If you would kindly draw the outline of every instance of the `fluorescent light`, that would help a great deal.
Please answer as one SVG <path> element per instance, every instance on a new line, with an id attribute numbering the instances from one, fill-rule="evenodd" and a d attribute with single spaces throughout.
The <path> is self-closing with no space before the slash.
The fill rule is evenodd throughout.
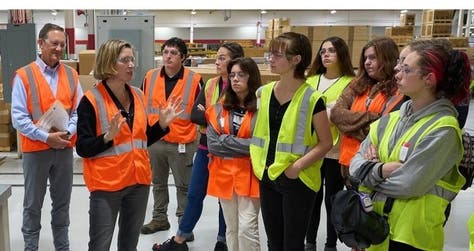
<path id="1" fill-rule="evenodd" d="M 191 15 L 195 15 L 197 12 L 194 10 L 192 10 L 191 13 Z"/>
<path id="2" fill-rule="evenodd" d="M 268 12 L 265 10 L 261 10 L 260 13 L 262 14 L 266 14 Z"/>
<path id="3" fill-rule="evenodd" d="M 409 11 L 405 9 L 406 10 L 401 10 L 400 13 L 403 13 L 401 14 L 406 13 Z"/>
<path id="4" fill-rule="evenodd" d="M 55 10 L 52 10 L 51 13 L 51 15 L 55 16 L 59 13 Z"/>
<path id="5" fill-rule="evenodd" d="M 332 10 L 331 9 L 330 14 L 336 14 L 338 12 L 336 10 Z"/>

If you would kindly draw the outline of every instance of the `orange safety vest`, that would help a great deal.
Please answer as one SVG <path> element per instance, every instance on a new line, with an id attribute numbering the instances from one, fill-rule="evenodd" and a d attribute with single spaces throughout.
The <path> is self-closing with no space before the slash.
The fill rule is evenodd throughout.
<path id="1" fill-rule="evenodd" d="M 397 92 L 392 97 L 388 97 L 379 92 L 370 102 L 368 98 L 371 88 L 369 87 L 363 95 L 357 96 L 353 102 L 351 107 L 351 111 L 358 112 L 373 112 L 378 113 L 382 115 L 387 114 L 403 99 L 403 95 Z M 345 166 L 349 166 L 351 160 L 358 150 L 361 142 L 357 139 L 350 136 L 346 134 L 344 134 L 341 140 L 340 150 L 339 163 Z"/>
<path id="2" fill-rule="evenodd" d="M 33 123 L 37 123 L 43 114 L 53 105 L 56 100 L 59 100 L 70 115 L 75 108 L 77 101 L 78 76 L 77 72 L 67 65 L 59 64 L 57 71 L 58 71 L 58 83 L 56 97 L 52 92 L 49 84 L 43 75 L 38 65 L 34 61 L 26 66 L 17 70 L 15 74 L 21 78 L 26 94 L 27 100 L 26 100 L 28 112 L 30 113 Z M 49 145 L 41 141 L 31 139 L 20 133 L 21 143 L 21 148 L 23 152 L 32 152 L 50 149 Z M 77 135 L 75 133 L 68 147 L 74 147 Z"/>
<path id="3" fill-rule="evenodd" d="M 137 184 L 149 185 L 151 182 L 151 170 L 149 157 L 147 149 L 147 119 L 143 93 L 137 87 L 130 87 L 134 98 L 134 109 L 133 132 L 127 124 L 122 125 L 119 132 L 113 140 L 113 146 L 101 153 L 93 157 L 83 159 L 83 175 L 86 185 L 90 192 L 98 190 L 105 191 L 117 191 L 129 186 Z M 114 115 L 119 111 L 102 82 L 100 82 L 96 87 L 86 92 L 85 96 L 90 102 L 94 108 L 96 116 L 96 135 L 98 136 L 108 131 L 109 123 Z"/>
<path id="4" fill-rule="evenodd" d="M 184 68 L 183 78 L 178 80 L 169 97 L 178 96 L 183 97 L 183 102 L 182 107 L 184 111 L 181 115 L 172 121 L 169 126 L 170 132 L 162 138 L 163 140 L 172 143 L 190 143 L 197 139 L 197 128 L 196 124 L 192 123 L 190 119 L 191 111 L 194 104 L 195 98 L 199 88 L 199 84 L 201 77 L 200 75 L 186 68 Z M 162 68 L 159 69 L 153 69 L 147 72 L 144 83 L 144 91 L 146 98 L 148 117 L 148 123 L 151 125 L 155 124 L 159 119 L 159 104 L 166 104 L 165 79 L 160 73 Z"/>
<path id="5" fill-rule="evenodd" d="M 209 153 L 209 165 L 208 163 L 209 174 L 207 194 L 220 198 L 231 199 L 233 192 L 240 196 L 246 196 L 255 198 L 259 198 L 259 185 L 258 180 L 254 174 L 250 160 L 250 156 L 242 157 L 219 157 Z M 211 126 L 219 134 L 231 134 L 232 120 L 233 118 L 227 110 L 223 109 L 222 104 L 218 103 L 206 110 L 206 118 L 208 122 L 208 126 Z M 247 112 L 244 116 L 239 130 L 236 136 L 239 138 L 252 138 L 252 124 L 253 112 Z"/>

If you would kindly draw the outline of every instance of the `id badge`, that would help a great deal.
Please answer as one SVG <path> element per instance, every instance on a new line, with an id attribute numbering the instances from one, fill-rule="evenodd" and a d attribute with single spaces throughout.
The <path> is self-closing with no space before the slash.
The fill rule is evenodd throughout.
<path id="1" fill-rule="evenodd" d="M 408 151 L 408 150 L 410 146 L 411 145 L 407 142 L 403 144 L 400 151 L 399 158 L 400 162 L 404 163 L 407 157 Z"/>
<path id="2" fill-rule="evenodd" d="M 178 145 L 178 153 L 186 153 L 186 145 L 181 143 L 179 144 Z"/>

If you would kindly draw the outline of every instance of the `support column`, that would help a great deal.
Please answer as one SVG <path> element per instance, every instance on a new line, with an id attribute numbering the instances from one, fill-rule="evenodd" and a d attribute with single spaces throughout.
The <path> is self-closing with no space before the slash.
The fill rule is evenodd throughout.
<path id="1" fill-rule="evenodd" d="M 95 25 L 95 11 L 93 10 L 88 10 L 87 13 L 88 34 L 88 38 L 87 49 L 90 50 L 94 50 L 95 48 L 95 33 L 94 29 Z"/>
<path id="2" fill-rule="evenodd" d="M 468 9 L 470 10 L 467 10 L 467 17 L 465 33 L 465 37 L 470 37 L 470 30 L 473 25 L 473 21 L 474 21 L 472 17 L 473 17 L 472 9 Z"/>
<path id="3" fill-rule="evenodd" d="M 75 36 L 75 10 L 66 10 L 64 11 L 65 25 L 65 30 L 67 37 L 68 44 L 67 45 L 67 51 L 66 51 L 68 59 L 75 59 L 77 58 L 75 52 L 76 43 Z"/>

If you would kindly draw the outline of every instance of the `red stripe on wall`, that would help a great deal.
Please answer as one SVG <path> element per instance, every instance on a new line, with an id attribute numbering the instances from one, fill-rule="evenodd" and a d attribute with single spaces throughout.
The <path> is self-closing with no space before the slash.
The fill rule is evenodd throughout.
<path id="1" fill-rule="evenodd" d="M 74 54 L 75 52 L 75 32 L 74 28 L 65 28 L 65 31 L 68 37 L 68 42 L 69 54 Z"/>

